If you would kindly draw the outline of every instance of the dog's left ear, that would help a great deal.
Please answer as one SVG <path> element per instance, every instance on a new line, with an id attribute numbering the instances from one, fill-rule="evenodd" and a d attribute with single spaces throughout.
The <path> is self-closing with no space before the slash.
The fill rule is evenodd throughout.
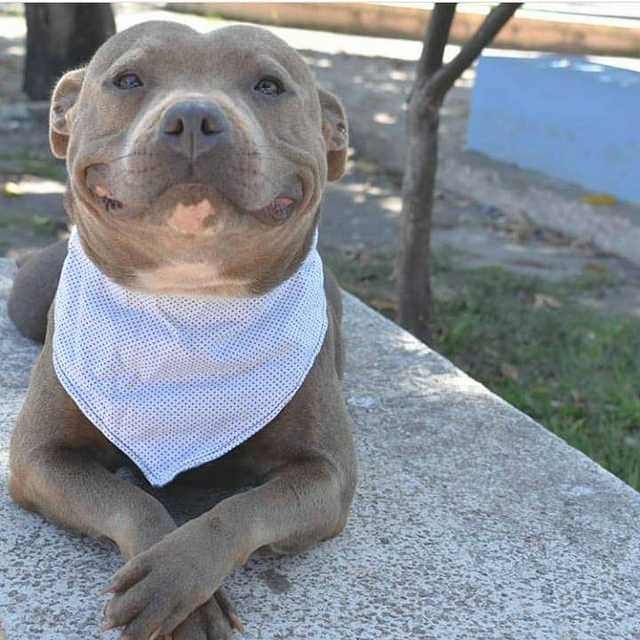
<path id="1" fill-rule="evenodd" d="M 58 158 L 65 158 L 70 135 L 70 115 L 77 101 L 84 78 L 85 69 L 77 69 L 66 73 L 57 84 L 52 94 L 50 109 L 50 144 L 53 155 Z"/>
<path id="2" fill-rule="evenodd" d="M 344 175 L 348 148 L 348 125 L 345 110 L 339 99 L 331 93 L 321 88 L 317 88 L 322 110 L 322 132 L 326 145 L 327 151 L 328 179 L 332 181 L 338 180 Z"/>

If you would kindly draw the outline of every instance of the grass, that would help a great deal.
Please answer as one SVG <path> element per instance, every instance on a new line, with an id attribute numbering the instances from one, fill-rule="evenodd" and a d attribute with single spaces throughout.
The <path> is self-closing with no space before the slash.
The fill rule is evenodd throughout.
<path id="1" fill-rule="evenodd" d="M 66 170 L 63 163 L 54 159 L 49 156 L 45 158 L 24 150 L 17 150 L 11 153 L 0 152 L 0 172 L 10 174 L 27 174 L 59 181 L 63 182 L 66 181 Z"/>
<path id="2" fill-rule="evenodd" d="M 21 229 L 30 231 L 38 235 L 45 236 L 51 236 L 55 234 L 59 225 L 55 220 L 45 215 L 33 214 L 31 215 L 26 214 L 10 216 L 6 215 L 0 218 L 0 230 L 5 229 Z"/>
<path id="3" fill-rule="evenodd" d="M 434 346 L 441 353 L 482 383 L 632 486 L 640 491 L 640 321 L 634 318 L 610 315 L 591 310 L 573 300 L 573 295 L 612 284 L 606 274 L 588 274 L 572 282 L 554 284 L 508 272 L 500 268 L 465 270 L 454 269 L 449 260 L 436 255 L 433 266 L 435 298 Z M 394 309 L 392 255 L 375 253 L 326 256 L 344 287 L 391 317 Z"/>

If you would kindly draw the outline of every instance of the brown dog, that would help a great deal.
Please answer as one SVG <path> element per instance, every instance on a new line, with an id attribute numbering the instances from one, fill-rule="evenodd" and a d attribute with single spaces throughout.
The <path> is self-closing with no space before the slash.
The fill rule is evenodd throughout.
<path id="1" fill-rule="evenodd" d="M 119 33 L 102 46 L 87 68 L 67 73 L 57 85 L 52 99 L 50 140 L 54 155 L 66 158 L 69 175 L 67 208 L 88 257 L 115 283 L 149 294 L 240 297 L 263 295 L 293 275 L 308 254 L 318 222 L 320 200 L 327 179 L 336 180 L 343 174 L 347 145 L 346 117 L 337 98 L 317 87 L 307 66 L 296 52 L 266 30 L 245 26 L 227 27 L 203 36 L 175 23 L 149 22 Z M 273 421 L 226 455 L 179 476 L 212 487 L 255 486 L 217 504 L 213 509 L 179 528 L 155 497 L 113 474 L 115 468 L 131 462 L 83 415 L 57 378 L 52 361 L 54 326 L 53 305 L 49 311 L 44 348 L 33 372 L 26 401 L 17 421 L 10 452 L 10 490 L 15 501 L 70 528 L 114 540 L 128 561 L 106 589 L 114 594 L 105 611 L 106 628 L 121 627 L 127 640 L 141 640 L 171 635 L 176 640 L 227 638 L 240 623 L 220 589 L 223 578 L 261 547 L 284 553 L 295 552 L 338 534 L 345 526 L 354 492 L 356 475 L 351 425 L 341 393 L 342 362 L 340 293 L 333 279 L 325 277 L 328 329 L 320 351 L 297 394 Z M 44 327 L 43 309 L 51 301 L 67 245 L 59 244 L 27 262 L 18 274 L 11 301 L 12 317 L 25 333 L 37 337 Z"/>

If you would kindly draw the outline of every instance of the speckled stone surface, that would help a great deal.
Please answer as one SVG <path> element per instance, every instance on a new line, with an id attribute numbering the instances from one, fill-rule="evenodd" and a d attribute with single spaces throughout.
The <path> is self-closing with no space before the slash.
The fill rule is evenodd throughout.
<path id="1" fill-rule="evenodd" d="M 395 326 L 350 297 L 346 300 L 346 329 L 350 343 L 346 393 L 356 426 L 360 465 L 360 483 L 351 519 L 343 535 L 298 557 L 253 559 L 225 582 L 252 639 L 364 640 L 385 639 L 634 640 L 640 636 L 640 495 L 492 394 Z M 91 640 L 118 636 L 99 632 L 100 612 L 105 600 L 95 594 L 121 563 L 114 548 L 62 530 L 11 504 L 6 489 L 9 434 L 25 393 L 29 369 L 39 350 L 12 329 L 3 306 L 10 284 L 11 266 L 0 261 L 0 288 L 3 301 L 0 316 L 0 386 L 0 618 L 7 640 Z M 181 515 L 203 509 L 202 496 L 190 496 Z M 185 498 L 169 493 L 164 498 L 174 506 Z"/>

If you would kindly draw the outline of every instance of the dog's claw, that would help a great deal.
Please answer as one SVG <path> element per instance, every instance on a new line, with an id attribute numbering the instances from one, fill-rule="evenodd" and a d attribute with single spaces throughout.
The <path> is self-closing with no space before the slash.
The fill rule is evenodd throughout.
<path id="1" fill-rule="evenodd" d="M 245 634 L 245 627 L 241 621 L 235 613 L 231 613 L 228 615 L 230 623 L 233 629 L 237 631 L 241 634 Z"/>
<path id="2" fill-rule="evenodd" d="M 245 634 L 245 628 L 234 608 L 223 589 L 219 589 L 215 594 L 215 598 L 222 611 L 229 621 L 231 627 L 240 633 Z"/>
<path id="3" fill-rule="evenodd" d="M 112 593 L 115 594 L 129 589 L 147 576 L 148 570 L 135 558 L 128 562 L 118 571 L 113 576 L 109 584 L 100 591 L 101 596 Z"/>
<path id="4" fill-rule="evenodd" d="M 113 622 L 109 620 L 106 620 L 102 622 L 101 626 L 101 630 L 104 632 L 108 631 L 114 628 L 114 626 Z"/>

